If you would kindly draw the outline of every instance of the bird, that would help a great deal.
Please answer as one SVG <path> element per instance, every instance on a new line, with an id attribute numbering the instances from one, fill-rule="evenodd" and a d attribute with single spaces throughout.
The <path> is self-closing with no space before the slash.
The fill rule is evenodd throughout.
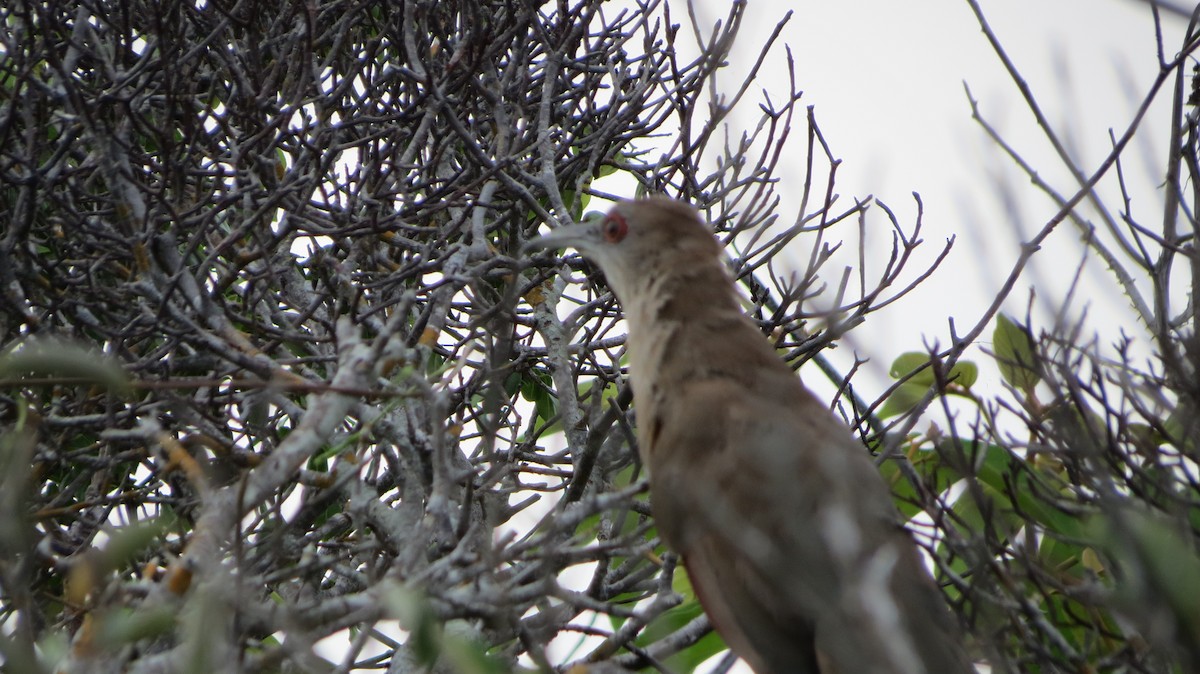
<path id="1" fill-rule="evenodd" d="M 662 195 L 618 202 L 605 216 L 557 227 L 525 244 L 526 250 L 574 248 L 598 266 L 621 306 L 627 323 L 626 352 L 636 414 L 638 452 L 649 476 L 651 511 L 662 542 L 679 556 L 712 626 L 756 674 L 957 674 L 975 671 L 963 645 L 962 628 L 932 579 L 871 457 L 849 428 L 810 392 L 743 310 L 720 244 L 694 207 Z"/>

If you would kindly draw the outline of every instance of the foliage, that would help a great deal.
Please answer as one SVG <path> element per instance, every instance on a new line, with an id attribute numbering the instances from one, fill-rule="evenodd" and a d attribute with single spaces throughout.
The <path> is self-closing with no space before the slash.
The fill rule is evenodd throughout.
<path id="1" fill-rule="evenodd" d="M 1125 181 L 1123 160 L 1149 106 L 1170 81 L 1181 94 L 1187 79 L 1184 71 L 1199 43 L 1194 19 L 1177 56 L 1160 62 L 1160 73 L 1135 116 L 1101 164 L 1090 174 L 1072 158 L 1054 125 L 1050 125 L 976 2 L 969 0 L 987 37 L 1076 184 L 1064 195 L 987 122 L 973 98 L 969 101 L 983 129 L 1058 210 L 1028 242 L 991 309 L 966 335 L 954 336 L 950 347 L 900 356 L 890 371 L 896 382 L 880 409 L 880 417 L 910 411 L 880 446 L 908 460 L 884 467 L 908 516 L 932 516 L 936 532 L 930 543 L 943 582 L 974 626 L 978 646 L 995 671 L 1117 671 L 1184 672 L 1200 668 L 1200 598 L 1193 581 L 1200 569 L 1200 483 L 1196 479 L 1200 359 L 1192 294 L 1173 290 L 1172 268 L 1195 282 L 1195 204 L 1185 200 L 1200 174 L 1195 78 L 1188 103 L 1179 95 L 1167 146 L 1184 150 L 1168 159 L 1166 192 L 1157 213 L 1135 214 Z M 1086 313 L 1068 304 L 1056 308 L 1040 330 L 1032 313 L 1021 321 L 997 310 L 1038 249 L 1061 226 L 1074 226 L 1089 253 L 1108 267 L 1111 287 L 1099 291 L 1126 299 L 1141 325 L 1118 327 L 1120 337 L 1108 348 L 1087 335 Z M 991 326 L 991 338 L 984 349 L 1008 394 L 982 394 L 976 384 L 979 367 L 959 358 Z M 905 470 L 917 473 L 928 494 L 903 482 Z M 1066 297 L 1084 295 L 1078 272 Z M 1157 352 L 1140 363 L 1135 356 L 1148 343 Z M 931 421 L 926 432 L 915 432 L 918 418 Z M 1105 193 L 1117 194 L 1117 206 L 1104 201 Z"/>
<path id="2" fill-rule="evenodd" d="M 1163 287 L 1145 320 L 1163 357 L 1159 371 L 1100 359 L 1070 332 L 1043 331 L 991 313 L 947 348 L 898 359 L 893 392 L 870 405 L 821 351 L 930 277 L 950 243 L 920 267 L 922 213 L 906 225 L 882 201 L 838 199 L 835 159 L 811 110 L 802 109 L 793 64 L 768 35 L 739 86 L 717 91 L 714 76 L 730 57 L 746 6 L 734 2 L 716 27 L 662 0 L 644 0 L 627 9 L 591 0 L 543 4 L 499 1 L 103 3 L 14 1 L 0 8 L 0 522 L 0 658 L 11 671 L 500 671 L 612 666 L 690 671 L 721 649 L 674 558 L 658 542 L 633 444 L 630 392 L 621 375 L 625 335 L 610 292 L 581 259 L 522 258 L 520 245 L 541 228 L 579 218 L 624 179 L 630 192 L 665 192 L 699 206 L 726 245 L 750 312 L 790 363 L 811 362 L 844 392 L 838 402 L 883 461 L 901 507 L 935 558 L 950 601 L 972 630 L 974 649 L 998 671 L 1161 670 L 1198 661 L 1195 605 L 1168 594 L 1173 574 L 1192 573 L 1197 528 L 1194 321 L 1176 318 Z M 1134 230 L 1147 274 L 1185 253 L 1191 234 Z M 784 214 L 775 190 L 783 152 L 806 157 L 797 211 Z M 864 239 L 892 240 L 891 256 L 854 270 L 831 269 L 840 246 L 865 250 Z M 789 73 L 789 95 L 779 102 L 746 94 L 766 63 Z M 991 363 L 960 359 L 986 325 L 995 325 Z M 806 247 L 808 264 L 792 279 L 777 273 L 782 251 Z M 747 133 L 728 137 L 724 122 L 739 107 L 761 115 Z M 979 380 L 994 364 L 1010 389 L 984 397 Z M 946 429 L 912 430 L 943 406 Z M 1001 416 L 1019 417 L 1029 435 L 1015 440 Z M 979 413 L 965 429 L 951 398 Z M 1089 226 L 1065 197 L 1062 219 Z M 1179 59 L 1163 65 L 1164 77 L 1183 73 Z"/>

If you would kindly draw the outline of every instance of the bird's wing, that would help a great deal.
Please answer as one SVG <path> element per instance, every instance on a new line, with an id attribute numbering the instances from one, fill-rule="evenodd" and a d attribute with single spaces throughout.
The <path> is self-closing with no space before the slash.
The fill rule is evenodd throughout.
<path id="1" fill-rule="evenodd" d="M 889 494 L 876 469 L 846 428 L 798 386 L 749 404 L 730 396 L 728 388 L 717 382 L 691 382 L 686 393 L 689 410 L 661 426 L 650 452 L 653 505 L 660 532 L 671 546 L 681 553 L 698 593 L 716 627 L 735 650 L 761 674 L 817 671 L 817 651 L 835 672 L 965 672 L 958 645 L 945 638 L 953 632 L 948 613 L 922 566 L 912 542 L 900 528 Z M 941 649 L 955 653 L 939 659 L 952 664 L 943 670 L 931 667 Z M 793 405 L 816 405 L 815 409 L 790 411 Z"/>
<path id="2" fill-rule="evenodd" d="M 814 627 L 808 620 L 760 598 L 771 595 L 769 584 L 764 582 L 757 569 L 744 563 L 737 552 L 729 550 L 730 542 L 721 536 L 709 533 L 694 537 L 684 557 L 684 563 L 693 587 L 711 622 L 733 650 L 761 674 L 788 672 L 799 674 L 820 674 L 814 643 Z M 720 562 L 733 559 L 732 566 Z"/>
<path id="3" fill-rule="evenodd" d="M 795 429 L 764 425 L 761 416 L 742 414 L 720 385 L 702 382 L 689 385 L 687 415 L 671 415 L 656 433 L 649 453 L 654 510 L 658 527 L 668 544 L 682 555 L 691 580 L 711 620 L 732 648 L 760 674 L 819 672 L 813 641 L 817 615 L 837 597 L 835 569 L 822 545 L 796 544 L 797 532 L 807 530 L 821 503 L 818 492 L 801 483 L 807 479 L 802 456 L 797 456 Z"/>

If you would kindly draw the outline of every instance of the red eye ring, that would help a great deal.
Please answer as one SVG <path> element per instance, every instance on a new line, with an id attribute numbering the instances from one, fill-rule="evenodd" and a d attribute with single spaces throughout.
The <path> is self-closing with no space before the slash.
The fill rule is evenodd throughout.
<path id="1" fill-rule="evenodd" d="M 618 243 L 624 239 L 628 233 L 628 223 L 620 214 L 613 212 L 607 215 L 601 225 L 601 233 L 606 241 L 613 244 Z"/>

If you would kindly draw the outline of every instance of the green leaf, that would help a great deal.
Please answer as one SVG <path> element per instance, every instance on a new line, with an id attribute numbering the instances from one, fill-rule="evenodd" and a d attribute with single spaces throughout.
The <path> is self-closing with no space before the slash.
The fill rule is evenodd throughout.
<path id="1" fill-rule="evenodd" d="M 998 506 L 1003 508 L 1005 513 L 1011 512 L 1018 513 L 1022 521 L 1029 521 L 1037 524 L 1049 531 L 1069 539 L 1078 539 L 1082 534 L 1082 525 L 1077 514 L 1069 514 L 1054 507 L 1047 499 L 1060 492 L 1066 499 L 1070 490 L 1060 476 L 1049 468 L 1040 466 L 1013 453 L 1005 447 L 988 445 L 983 460 L 977 463 L 972 475 L 961 475 L 966 478 L 973 478 L 987 488 L 987 493 L 999 496 Z"/>
<path id="2" fill-rule="evenodd" d="M 929 354 L 922 352 L 906 352 L 897 357 L 893 362 L 888 374 L 894 379 L 899 380 L 909 377 L 905 383 L 920 384 L 931 386 L 935 383 L 934 373 L 931 367 L 926 367 L 919 372 L 911 374 L 929 362 Z"/>
<path id="3" fill-rule="evenodd" d="M 173 514 L 161 516 L 141 523 L 124 526 L 109 532 L 110 538 L 104 548 L 104 561 L 108 569 L 118 569 L 138 557 L 143 551 L 148 549 L 178 521 Z"/>
<path id="4" fill-rule="evenodd" d="M 968 361 L 959 361 L 950 369 L 949 378 L 951 382 L 964 388 L 968 389 L 978 380 L 978 367 L 974 362 Z"/>
<path id="5" fill-rule="evenodd" d="M 1114 602 L 1130 610 L 1132 615 L 1148 615 L 1150 607 L 1162 607 L 1169 611 L 1176 622 L 1175 632 L 1192 636 L 1200 633 L 1200 558 L 1190 537 L 1181 535 L 1178 526 L 1158 515 L 1128 507 L 1123 507 L 1102 517 L 1093 518 L 1086 527 L 1086 538 L 1116 564 L 1116 588 Z"/>
<path id="6" fill-rule="evenodd" d="M 94 619 L 97 623 L 97 637 L 96 642 L 106 649 L 112 649 L 144 639 L 155 638 L 169 633 L 175 628 L 178 606 L 143 604 L 136 609 L 124 607 L 119 607 L 97 613 Z"/>
<path id="7" fill-rule="evenodd" d="M 429 666 L 435 663 L 441 651 L 442 634 L 441 626 L 426 598 L 421 592 L 397 583 L 390 584 L 381 595 L 382 603 L 387 613 L 398 621 L 401 627 L 410 632 L 408 644 L 419 664 Z"/>
<path id="8" fill-rule="evenodd" d="M 603 388 L 600 389 L 601 401 L 601 407 L 606 409 L 612 400 L 615 400 L 619 393 L 619 388 L 617 382 L 612 380 L 605 380 Z M 592 392 L 597 379 L 591 379 L 579 387 L 579 400 L 584 401 L 588 399 Z"/>
<path id="9" fill-rule="evenodd" d="M 907 412 L 917 405 L 930 390 L 930 385 L 908 381 L 898 386 L 888 397 L 878 412 L 878 416 L 883 419 L 899 415 Z"/>
<path id="10" fill-rule="evenodd" d="M 443 658 L 451 664 L 456 674 L 506 674 L 511 671 L 498 659 L 488 655 L 483 639 L 465 620 L 455 620 L 445 624 L 441 646 Z"/>
<path id="11" fill-rule="evenodd" d="M 82 379 L 119 391 L 127 390 L 129 382 L 125 372 L 116 360 L 83 343 L 51 338 L 31 338 L 0 355 L 0 378 L 16 378 L 30 375 Z"/>
<path id="12" fill-rule="evenodd" d="M 1035 343 L 1028 328 L 1017 323 L 1003 314 L 998 314 L 993 335 L 993 350 L 1001 375 L 1005 381 L 1020 391 L 1031 392 L 1041 379 L 1040 372 L 1041 368 L 1034 347 Z"/>
<path id="13" fill-rule="evenodd" d="M 906 451 L 909 463 L 919 476 L 924 484 L 937 493 L 943 493 L 959 479 L 959 475 L 944 462 L 939 452 L 927 447 L 919 449 Z M 919 504 L 920 500 L 911 480 L 902 472 L 900 462 L 896 460 L 887 460 L 879 466 L 879 471 L 888 484 L 897 507 L 907 520 L 923 511 Z"/>
<path id="14" fill-rule="evenodd" d="M 879 418 L 884 419 L 902 414 L 913 409 L 938 381 L 933 366 L 929 366 L 929 354 L 922 352 L 907 352 L 895 358 L 889 370 L 889 374 L 892 378 L 903 382 L 891 393 L 878 412 Z M 960 361 L 951 368 L 948 374 L 948 382 L 968 389 L 978 378 L 978 368 L 974 363 L 967 361 Z"/>
<path id="15" fill-rule="evenodd" d="M 626 509 L 599 512 L 582 519 L 573 532 L 576 536 L 595 537 L 600 529 L 601 520 L 610 519 L 615 526 L 613 530 L 607 533 L 608 538 L 614 539 L 631 534 L 643 523 L 637 513 Z M 621 489 L 630 485 L 635 481 L 637 473 L 636 467 L 632 464 L 622 468 L 613 475 L 611 482 L 611 489 Z M 656 535 L 656 531 L 652 528 L 644 534 L 648 540 Z M 645 494 L 633 497 L 637 500 L 646 501 Z"/>
<path id="16" fill-rule="evenodd" d="M 525 379 L 521 372 L 513 371 L 508 374 L 505 379 L 503 385 L 503 390 L 506 397 L 510 397 L 519 391 L 525 400 L 530 400 L 525 391 Z"/>
<path id="17" fill-rule="evenodd" d="M 585 192 L 579 193 L 572 190 L 563 190 L 560 197 L 570 210 L 569 214 L 573 220 L 577 221 L 584 211 L 591 199 L 591 196 Z"/>
<path id="18" fill-rule="evenodd" d="M 933 367 L 925 367 L 930 358 L 929 354 L 922 352 L 906 352 L 897 357 L 893 362 L 889 370 L 889 376 L 897 380 L 903 380 L 907 383 L 931 386 L 936 384 L 935 372 Z M 971 361 L 958 361 L 947 374 L 947 381 L 969 389 L 978 378 L 978 367 Z"/>
<path id="19" fill-rule="evenodd" d="M 614 156 L 612 163 L 605 163 L 598 165 L 596 173 L 596 178 L 602 178 L 611 175 L 622 169 L 618 163 L 618 161 L 626 163 L 631 159 L 631 154 L 625 151 L 621 151 Z"/>
<path id="20" fill-rule="evenodd" d="M 916 504 L 918 495 L 914 487 L 901 471 L 898 462 L 888 460 L 879 466 L 880 472 L 889 486 L 897 507 L 905 519 L 910 519 L 921 512 L 921 508 Z"/>
<path id="21" fill-rule="evenodd" d="M 1084 574 L 1084 566 L 1082 562 L 1085 552 L 1092 549 L 1079 544 L 1063 540 L 1056 536 L 1047 535 L 1043 537 L 1038 548 L 1038 557 L 1045 569 L 1058 574 L 1060 578 L 1068 578 L 1075 582 L 1082 581 Z"/>
<path id="22" fill-rule="evenodd" d="M 952 509 L 960 517 L 960 526 L 968 536 L 978 536 L 989 530 L 988 540 L 1001 544 L 1007 542 L 1013 533 L 1020 529 L 1023 521 L 1016 516 L 1007 493 L 997 490 L 986 484 L 980 484 L 977 494 L 966 494 L 956 501 Z"/>
<path id="23" fill-rule="evenodd" d="M 544 389 L 540 389 L 533 400 L 538 418 L 540 422 L 547 422 L 558 417 L 557 403 L 557 399 L 551 391 Z M 560 420 L 548 427 L 549 432 L 556 432 L 561 429 L 561 422 Z"/>
<path id="24" fill-rule="evenodd" d="M 557 399 L 553 392 L 552 377 L 548 369 L 541 367 L 534 367 L 519 382 L 521 397 L 526 400 L 534 403 L 538 418 L 543 422 L 547 422 L 557 416 Z"/>
<path id="25" fill-rule="evenodd" d="M 449 670 L 462 674 L 502 674 L 510 670 L 503 667 L 500 661 L 487 654 L 483 641 L 477 631 L 466 620 L 454 620 L 444 623 L 440 621 L 425 595 L 419 591 L 400 584 L 390 583 L 382 594 L 381 599 L 387 613 L 395 618 L 403 629 L 409 631 L 408 645 L 418 663 L 425 667 L 430 668 L 441 660 L 450 664 Z"/>
<path id="26" fill-rule="evenodd" d="M 683 603 L 664 612 L 649 623 L 638 636 L 636 643 L 643 648 L 670 636 L 702 614 L 703 610 L 693 590 L 684 568 L 677 568 L 673 580 L 673 589 L 685 597 Z M 670 671 L 682 674 L 694 671 L 700 664 L 714 655 L 727 649 L 726 644 L 714 630 L 689 647 L 668 658 L 666 662 Z"/>

